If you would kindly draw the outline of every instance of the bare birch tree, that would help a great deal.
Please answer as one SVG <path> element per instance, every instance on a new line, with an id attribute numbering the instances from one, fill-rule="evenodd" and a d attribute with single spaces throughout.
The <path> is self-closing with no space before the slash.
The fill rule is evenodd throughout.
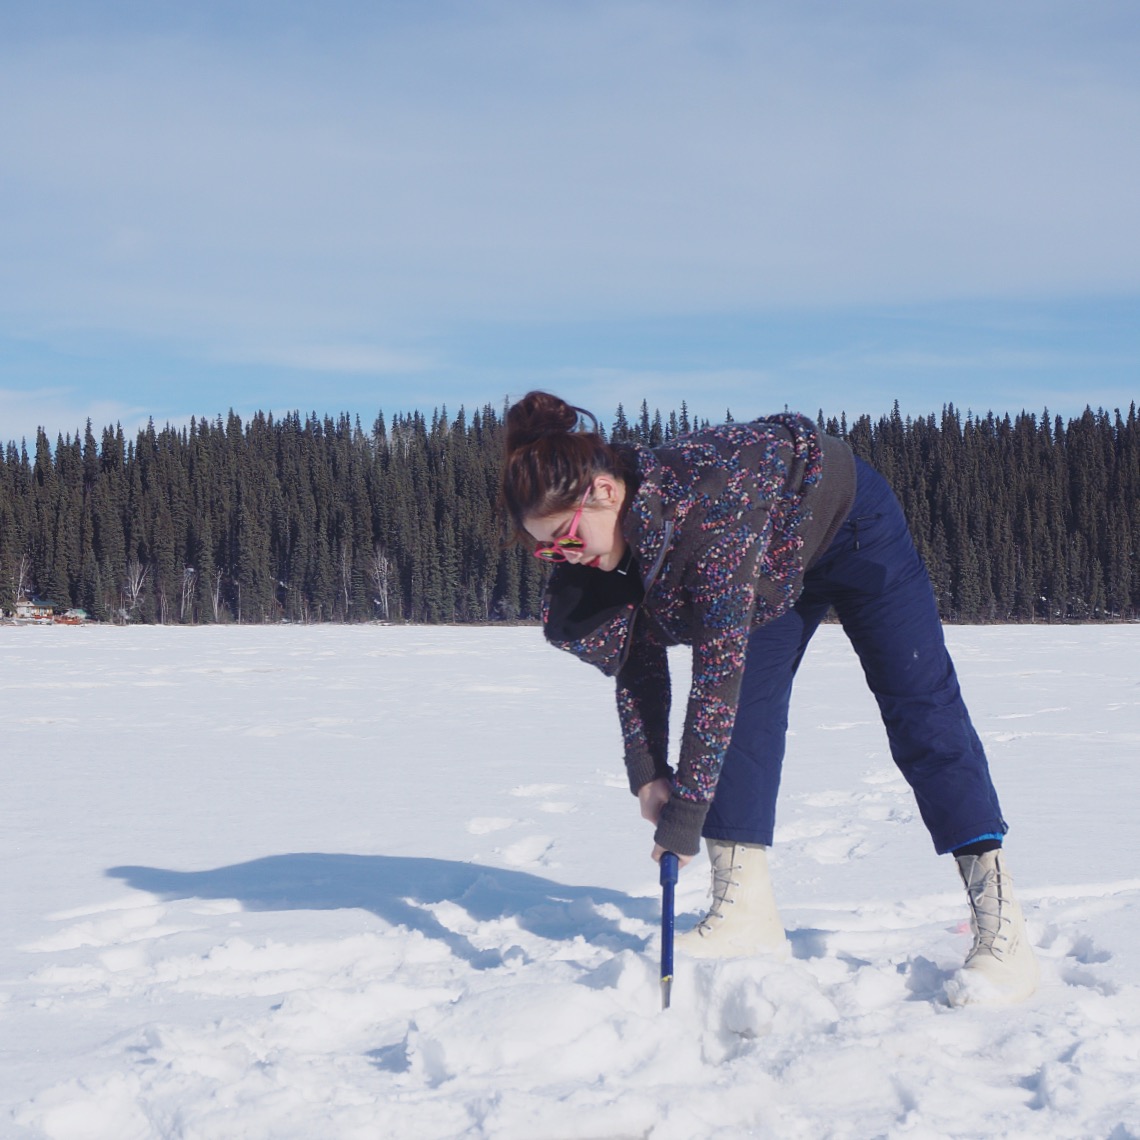
<path id="1" fill-rule="evenodd" d="M 214 623 L 219 622 L 221 585 L 223 577 L 223 571 L 219 568 L 216 572 L 211 595 L 211 599 Z"/>
<path id="2" fill-rule="evenodd" d="M 18 565 L 15 569 L 12 580 L 14 591 L 14 601 L 18 602 L 24 599 L 30 587 L 31 563 L 31 556 L 24 552 L 20 558 Z"/>
<path id="3" fill-rule="evenodd" d="M 340 556 L 341 586 L 344 599 L 344 620 L 348 620 L 350 608 L 350 599 L 352 567 L 347 543 L 341 547 Z"/>
<path id="4" fill-rule="evenodd" d="M 186 565 L 183 570 L 181 589 L 180 611 L 179 616 L 180 621 L 185 621 L 187 607 L 191 605 L 197 576 L 195 568 Z"/>
<path id="5" fill-rule="evenodd" d="M 390 618 L 389 605 L 389 594 L 391 570 L 391 563 L 384 548 L 377 544 L 374 548 L 370 566 L 372 580 L 376 590 L 378 600 L 380 604 L 382 619 L 386 621 Z"/>
<path id="6" fill-rule="evenodd" d="M 130 559 L 127 568 L 127 576 L 124 588 L 124 597 L 126 613 L 128 618 L 134 614 L 143 591 L 148 574 L 149 566 L 145 566 L 136 559 Z"/>

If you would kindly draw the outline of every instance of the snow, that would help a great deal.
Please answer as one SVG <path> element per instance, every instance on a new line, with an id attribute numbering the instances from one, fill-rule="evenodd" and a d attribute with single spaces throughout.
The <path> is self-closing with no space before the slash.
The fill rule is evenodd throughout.
<path id="1" fill-rule="evenodd" d="M 671 1010 L 659 1010 L 657 868 L 648 858 L 652 838 L 625 786 L 609 681 L 545 645 L 536 629 L 378 627 L 32 628 L 0 627 L 4 784 L 0 807 L 0 1135 L 58 1140 L 443 1138 L 1018 1137 L 1140 1138 L 1140 850 L 1135 821 L 1140 795 L 1140 626 L 950 628 L 947 634 L 1013 830 L 1006 846 L 1044 974 L 1040 992 L 1021 1007 L 951 1009 L 945 986 L 969 945 L 964 896 L 949 858 L 935 858 L 907 788 L 891 765 L 875 708 L 839 629 L 821 629 L 797 682 L 773 874 L 794 953 L 789 961 L 678 962 Z M 678 926 L 700 912 L 708 883 L 704 858 L 681 873 Z M 685 657 L 672 659 L 683 694 Z"/>

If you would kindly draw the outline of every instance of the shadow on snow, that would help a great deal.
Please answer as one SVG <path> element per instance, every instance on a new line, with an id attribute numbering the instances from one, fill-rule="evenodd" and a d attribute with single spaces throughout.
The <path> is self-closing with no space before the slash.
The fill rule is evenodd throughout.
<path id="1" fill-rule="evenodd" d="M 237 900 L 249 911 L 364 909 L 390 924 L 403 926 L 446 944 L 452 953 L 478 968 L 490 968 L 503 962 L 500 950 L 480 950 L 463 934 L 444 925 L 429 908 L 447 902 L 460 907 L 475 924 L 513 918 L 522 929 L 547 939 L 564 941 L 578 936 L 612 950 L 644 950 L 648 939 L 622 929 L 621 918 L 653 923 L 658 903 L 601 887 L 568 886 L 528 873 L 440 859 L 317 853 L 276 855 L 210 870 L 186 872 L 138 866 L 108 868 L 107 875 L 166 900 L 193 898 Z M 616 909 L 617 915 L 601 913 L 603 907 Z"/>

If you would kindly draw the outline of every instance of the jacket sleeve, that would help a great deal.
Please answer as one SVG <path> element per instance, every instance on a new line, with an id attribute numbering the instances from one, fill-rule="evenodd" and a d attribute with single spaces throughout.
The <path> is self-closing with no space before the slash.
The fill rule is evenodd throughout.
<path id="1" fill-rule="evenodd" d="M 685 584 L 693 607 L 693 675 L 678 766 L 671 798 L 662 811 L 655 838 L 661 847 L 689 856 L 698 852 L 701 829 L 713 798 L 734 725 L 756 599 L 757 568 L 767 546 L 771 522 L 766 513 L 747 512 L 724 528 L 716 527 L 692 559 Z"/>
<path id="2" fill-rule="evenodd" d="M 671 699 L 670 680 L 666 649 L 654 635 L 651 624 L 642 614 L 635 623 L 628 657 L 616 679 L 617 708 L 625 747 L 625 761 L 631 790 L 635 795 L 641 786 L 657 778 L 672 778 L 673 772 L 667 761 L 669 716 Z"/>

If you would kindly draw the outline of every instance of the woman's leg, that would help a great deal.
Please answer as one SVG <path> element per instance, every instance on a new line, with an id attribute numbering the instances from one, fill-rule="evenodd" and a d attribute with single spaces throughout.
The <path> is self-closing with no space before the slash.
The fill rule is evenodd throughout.
<path id="1" fill-rule="evenodd" d="M 804 595 L 789 612 L 757 629 L 750 635 L 734 729 L 714 797 L 702 834 L 709 839 L 770 846 L 773 839 L 776 801 L 780 782 L 792 682 L 809 641 L 830 606 L 828 602 Z"/>
<path id="2" fill-rule="evenodd" d="M 712 875 L 710 909 L 693 929 L 678 936 L 676 944 L 680 952 L 697 957 L 720 957 L 759 954 L 786 956 L 788 946 L 768 871 L 766 848 L 772 844 L 776 801 L 779 786 L 792 681 L 807 644 L 828 608 L 800 601 L 792 611 L 754 631 L 750 637 L 734 729 L 711 808 L 703 829 Z"/>
<path id="3" fill-rule="evenodd" d="M 678 939 L 681 950 L 703 957 L 776 952 L 785 943 L 763 852 L 737 845 L 771 844 L 792 681 L 809 640 L 832 603 L 856 650 L 886 727 L 893 758 L 915 793 L 920 812 L 939 853 L 954 851 L 969 900 L 974 943 L 963 968 L 946 986 L 952 1004 L 1015 1002 L 1035 992 L 1039 971 L 1001 850 L 990 849 L 1007 831 L 980 740 L 972 726 L 945 643 L 928 575 L 915 549 L 899 504 L 883 478 L 859 461 L 856 499 L 850 516 L 827 551 L 805 575 L 805 589 L 792 612 L 756 632 L 750 640 L 739 710 L 729 751 L 705 829 L 713 872 L 713 906 L 696 928 Z"/>
<path id="4" fill-rule="evenodd" d="M 982 745 L 970 721 L 948 651 L 927 572 L 916 551 L 899 503 L 884 479 L 868 465 L 859 462 L 857 502 L 839 536 L 813 570 L 813 588 L 825 590 L 833 600 L 839 618 L 858 655 L 869 686 L 878 703 L 895 762 L 914 791 L 922 817 L 940 854 L 983 839 L 1000 837 L 1007 831 Z"/>

